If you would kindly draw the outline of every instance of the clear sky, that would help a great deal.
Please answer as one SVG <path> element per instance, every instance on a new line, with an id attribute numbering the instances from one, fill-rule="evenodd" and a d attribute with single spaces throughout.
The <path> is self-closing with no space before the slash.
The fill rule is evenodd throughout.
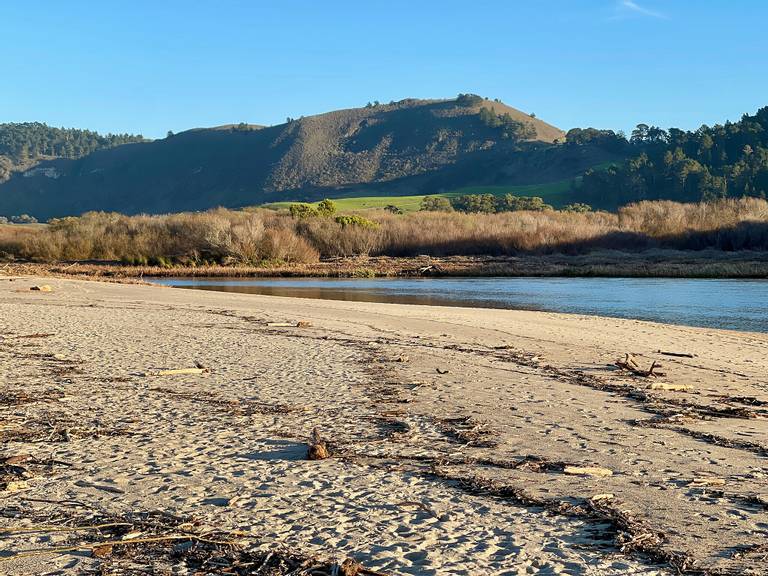
<path id="1" fill-rule="evenodd" d="M 768 0 L 223 0 L 66 0 L 0 0 L 0 122 L 37 120 L 60 126 L 164 136 L 166 131 L 239 122 L 274 125 L 292 117 L 366 104 L 370 100 L 453 97 L 460 91 L 496 98 L 563 128 L 591 126 L 628 130 L 639 122 L 694 129 L 701 125 L 733 120 L 768 103 Z"/>

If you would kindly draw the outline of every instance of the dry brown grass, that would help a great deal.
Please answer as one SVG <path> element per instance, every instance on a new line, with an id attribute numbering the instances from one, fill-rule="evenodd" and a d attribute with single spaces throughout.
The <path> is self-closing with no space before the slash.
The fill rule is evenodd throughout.
<path id="1" fill-rule="evenodd" d="M 26 244 L 41 231 L 45 229 L 45 225 L 37 224 L 26 224 L 22 225 L 16 224 L 0 224 L 0 256 L 17 255 L 21 254 Z"/>
<path id="2" fill-rule="evenodd" d="M 261 266 L 315 263 L 322 257 L 377 256 L 438 256 L 471 255 L 502 256 L 559 254 L 575 255 L 607 250 L 635 252 L 653 249 L 738 251 L 743 250 L 768 250 L 768 202 L 757 199 L 740 199 L 708 204 L 682 204 L 671 202 L 645 202 L 624 207 L 618 213 L 512 212 L 491 215 L 429 212 L 395 215 L 381 211 L 370 217 L 378 226 L 341 225 L 332 218 L 292 219 L 288 214 L 262 210 L 244 212 L 218 209 L 202 213 L 185 213 L 160 216 L 127 216 L 111 213 L 89 213 L 77 218 L 58 219 L 47 226 L 31 227 L 14 225 L 0 227 L 0 250 L 17 258 L 43 262 L 98 260 L 121 261 L 138 266 L 201 266 L 220 265 Z"/>

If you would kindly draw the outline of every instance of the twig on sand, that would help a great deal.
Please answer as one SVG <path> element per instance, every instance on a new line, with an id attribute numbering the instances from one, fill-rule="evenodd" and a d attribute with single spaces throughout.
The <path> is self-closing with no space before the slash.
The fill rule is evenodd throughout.
<path id="1" fill-rule="evenodd" d="M 296 328 L 306 328 L 311 326 L 311 322 L 307 321 L 299 321 L 294 323 L 292 322 L 268 322 L 266 327 L 282 327 L 289 328 L 287 327 Z"/>
<path id="2" fill-rule="evenodd" d="M 691 353 L 681 353 L 673 352 L 658 350 L 658 353 L 662 355 L 674 357 L 677 357 L 692 358 L 696 357 L 696 355 Z"/>
<path id="3" fill-rule="evenodd" d="M 441 519 L 441 516 L 437 514 L 434 510 L 422 502 L 418 501 L 403 501 L 396 504 L 396 506 L 401 507 L 415 506 L 433 517 L 437 519 Z"/>
<path id="4" fill-rule="evenodd" d="M 210 369 L 203 367 L 197 367 L 193 368 L 188 368 L 170 369 L 156 370 L 143 373 L 141 375 L 146 377 L 149 376 L 157 376 L 180 375 L 197 375 L 211 372 Z"/>

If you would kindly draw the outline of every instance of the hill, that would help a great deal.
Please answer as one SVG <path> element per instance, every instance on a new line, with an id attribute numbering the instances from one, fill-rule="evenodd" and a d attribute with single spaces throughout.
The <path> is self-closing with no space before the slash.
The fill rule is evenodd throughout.
<path id="1" fill-rule="evenodd" d="M 32 122 L 28 123 L 0 123 L 0 183 L 10 178 L 14 172 L 26 171 L 42 161 L 58 158 L 76 159 L 101 149 L 111 148 L 125 143 L 145 141 L 141 135 L 119 134 L 102 135 L 92 131 L 51 127 L 43 123 Z"/>
<path id="2" fill-rule="evenodd" d="M 0 214 L 29 213 L 40 218 L 77 214 L 90 210 L 155 213 L 204 209 L 219 205 L 236 207 L 286 200 L 313 200 L 328 196 L 418 195 L 477 185 L 528 185 L 552 182 L 576 176 L 590 166 L 606 160 L 605 154 L 588 146 L 565 153 L 551 143 L 565 138 L 564 131 L 504 104 L 469 94 L 450 100 L 406 100 L 332 112 L 296 119 L 277 126 L 263 127 L 243 124 L 185 131 L 161 140 L 136 142 L 94 151 L 80 158 L 48 159 L 0 184 Z"/>

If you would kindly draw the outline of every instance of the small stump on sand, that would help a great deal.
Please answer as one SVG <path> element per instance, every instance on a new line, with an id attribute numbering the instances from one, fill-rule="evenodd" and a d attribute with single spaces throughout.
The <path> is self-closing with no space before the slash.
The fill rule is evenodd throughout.
<path id="1" fill-rule="evenodd" d="M 362 572 L 363 566 L 358 562 L 351 558 L 348 558 L 343 561 L 339 567 L 338 574 L 341 576 L 357 576 Z"/>
<path id="2" fill-rule="evenodd" d="M 330 457 L 330 451 L 327 443 L 320 435 L 318 428 L 314 428 L 307 452 L 307 460 L 322 460 Z"/>

